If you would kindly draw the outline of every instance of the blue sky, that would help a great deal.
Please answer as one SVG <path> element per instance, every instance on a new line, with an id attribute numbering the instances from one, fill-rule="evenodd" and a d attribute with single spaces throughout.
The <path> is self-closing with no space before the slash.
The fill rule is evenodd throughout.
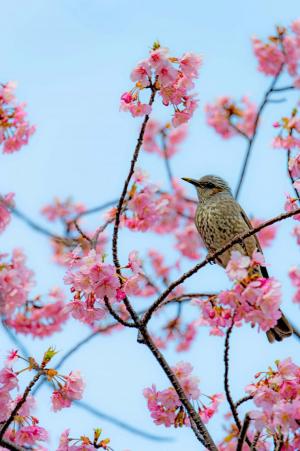
<path id="1" fill-rule="evenodd" d="M 254 35 L 265 37 L 272 33 L 274 24 L 288 24 L 297 17 L 297 1 L 228 1 L 142 2 L 135 1 L 65 0 L 17 2 L 1 2 L 2 24 L 1 81 L 18 80 L 17 98 L 27 102 L 30 119 L 38 128 L 29 145 L 17 154 L 1 157 L 1 193 L 15 191 L 17 206 L 35 220 L 46 224 L 38 211 L 55 196 L 63 198 L 69 195 L 91 207 L 119 196 L 137 135 L 139 120 L 119 111 L 119 96 L 132 85 L 128 76 L 135 63 L 145 57 L 154 40 L 159 39 L 175 56 L 189 50 L 202 54 L 204 61 L 197 87 L 201 104 L 191 123 L 189 135 L 181 151 L 171 162 L 175 175 L 197 177 L 210 173 L 221 175 L 232 185 L 236 184 L 246 144 L 239 138 L 223 142 L 205 123 L 203 107 L 219 95 L 228 94 L 238 98 L 245 94 L 258 103 L 271 80 L 256 71 L 256 63 L 251 50 L 250 38 Z M 137 343 L 132 330 L 96 339 L 65 363 L 63 370 L 81 369 L 87 382 L 85 400 L 100 410 L 148 431 L 175 440 L 171 442 L 154 443 L 126 432 L 75 407 L 56 414 L 49 413 L 49 393 L 46 387 L 37 394 L 39 419 L 52 433 L 49 450 L 55 450 L 59 435 L 66 427 L 70 427 L 73 435 L 89 434 L 94 427 L 102 427 L 105 435 L 111 437 L 113 450 L 160 451 L 198 450 L 199 446 L 190 430 L 167 430 L 152 424 L 141 393 L 144 387 L 154 383 L 161 387 L 167 386 L 166 379 L 148 351 Z M 268 106 L 264 114 L 240 200 L 246 212 L 267 219 L 282 211 L 284 195 L 290 189 L 286 173 L 285 152 L 271 149 L 270 143 L 274 133 L 272 123 L 284 114 L 288 114 L 298 99 L 297 92 L 288 92 L 284 103 Z M 231 374 L 233 395 L 237 398 L 243 395 L 243 388 L 257 371 L 262 370 L 277 358 L 297 355 L 297 342 L 293 338 L 279 345 L 270 346 L 263 336 L 246 327 L 233 333 Z M 9 252 L 14 247 L 22 247 L 28 256 L 28 265 L 36 271 L 36 294 L 56 285 L 62 286 L 63 271 L 51 263 L 51 250 L 48 241 L 15 219 L 0 239 L 1 252 Z M 172 365 L 178 360 L 190 360 L 201 380 L 201 388 L 208 393 L 222 391 L 223 367 L 223 338 L 208 338 L 207 330 L 203 329 L 190 352 L 177 357 L 171 349 L 164 353 Z M 287 277 L 288 268 L 298 263 L 298 250 L 291 235 L 292 221 L 280 225 L 278 241 L 265 253 L 272 274 L 283 283 L 283 308 L 293 319 L 299 317 L 299 308 L 291 303 L 293 291 Z M 63 333 L 42 341 L 23 339 L 37 357 L 51 344 L 63 352 L 88 333 L 87 328 L 70 321 Z M 174 255 L 167 239 L 121 232 L 121 253 L 125 257 L 130 249 L 136 248 L 145 253 L 146 248 L 164 245 L 170 262 Z M 228 281 L 220 268 L 211 265 L 192 278 L 189 286 L 195 289 L 212 289 L 228 287 Z M 155 181 L 166 184 L 163 164 L 154 156 L 142 154 L 139 165 L 149 172 Z M 220 439 L 222 417 L 208 425 L 210 431 Z M 1 332 L 1 357 L 12 346 L 7 337 Z M 156 108 L 153 115 L 167 119 L 172 112 Z M 95 227 L 101 221 L 101 215 L 95 215 L 89 223 Z M 184 267 L 189 268 L 192 262 L 183 262 Z"/>

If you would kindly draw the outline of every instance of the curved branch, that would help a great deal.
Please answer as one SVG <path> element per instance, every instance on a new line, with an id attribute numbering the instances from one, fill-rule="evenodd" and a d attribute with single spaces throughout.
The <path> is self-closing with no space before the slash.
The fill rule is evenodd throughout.
<path id="1" fill-rule="evenodd" d="M 284 63 L 282 63 L 277 74 L 273 79 L 268 90 L 267 90 L 259 107 L 254 121 L 253 130 L 253 134 L 251 138 L 248 138 L 248 144 L 245 157 L 239 178 L 235 194 L 235 199 L 238 199 L 246 171 L 249 161 L 250 156 L 253 146 L 257 133 L 259 119 L 265 107 L 268 102 L 270 94 L 275 91 L 275 85 L 279 78 L 281 74 L 284 67 Z"/>

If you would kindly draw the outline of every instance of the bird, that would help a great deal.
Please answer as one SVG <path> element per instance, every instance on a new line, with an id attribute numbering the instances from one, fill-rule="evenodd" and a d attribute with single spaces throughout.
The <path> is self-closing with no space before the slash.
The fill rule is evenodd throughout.
<path id="1" fill-rule="evenodd" d="M 181 179 L 193 185 L 196 189 L 198 197 L 198 203 L 195 215 L 195 225 L 210 255 L 225 245 L 238 235 L 253 229 L 250 221 L 245 212 L 240 205 L 235 199 L 227 182 L 220 177 L 213 175 L 206 175 L 199 179 L 185 178 Z M 242 243 L 237 243 L 216 258 L 216 263 L 225 268 L 230 260 L 232 250 L 238 251 L 243 255 L 251 257 L 255 250 L 262 251 L 259 241 L 256 235 L 252 235 L 244 240 Z M 293 329 L 282 312 L 282 315 L 275 326 L 266 332 L 269 342 L 280 341 L 292 335 Z M 268 272 L 265 266 L 259 266 L 256 271 L 261 277 L 269 278 Z"/>

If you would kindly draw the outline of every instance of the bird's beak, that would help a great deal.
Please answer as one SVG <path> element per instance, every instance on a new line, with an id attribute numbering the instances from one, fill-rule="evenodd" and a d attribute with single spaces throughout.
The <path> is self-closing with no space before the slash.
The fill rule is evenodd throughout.
<path id="1" fill-rule="evenodd" d="M 198 185 L 199 187 L 199 182 L 197 180 L 190 178 L 183 177 L 182 180 L 183 180 L 197 187 Z"/>

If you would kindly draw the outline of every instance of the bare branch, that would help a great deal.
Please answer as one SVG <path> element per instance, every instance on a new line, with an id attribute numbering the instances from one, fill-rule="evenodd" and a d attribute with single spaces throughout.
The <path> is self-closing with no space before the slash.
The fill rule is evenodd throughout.
<path id="1" fill-rule="evenodd" d="M 248 139 L 248 144 L 247 148 L 246 153 L 242 167 L 239 178 L 235 194 L 235 199 L 238 199 L 246 171 L 253 146 L 257 133 L 259 120 L 264 109 L 269 100 L 269 97 L 272 92 L 275 92 L 275 86 L 281 74 L 284 67 L 284 63 L 282 63 L 278 71 L 277 75 L 275 75 L 272 81 L 268 90 L 267 90 L 259 107 L 254 121 L 253 132 L 252 137 Z"/>

